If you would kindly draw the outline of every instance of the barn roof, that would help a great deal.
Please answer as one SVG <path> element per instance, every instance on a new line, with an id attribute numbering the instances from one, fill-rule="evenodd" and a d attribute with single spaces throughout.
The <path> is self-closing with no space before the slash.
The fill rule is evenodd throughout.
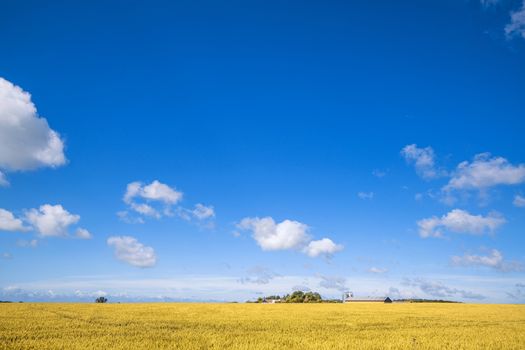
<path id="1" fill-rule="evenodd" d="M 387 296 L 381 297 L 367 296 L 369 297 L 348 297 L 344 299 L 347 301 L 385 301 L 386 299 L 390 299 Z"/>

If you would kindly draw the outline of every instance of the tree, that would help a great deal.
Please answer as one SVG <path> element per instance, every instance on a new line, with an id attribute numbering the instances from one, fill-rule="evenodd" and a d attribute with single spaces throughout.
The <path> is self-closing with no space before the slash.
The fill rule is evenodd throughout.
<path id="1" fill-rule="evenodd" d="M 108 299 L 102 296 L 97 298 L 96 298 L 95 302 L 98 303 L 105 303 L 109 300 Z"/>

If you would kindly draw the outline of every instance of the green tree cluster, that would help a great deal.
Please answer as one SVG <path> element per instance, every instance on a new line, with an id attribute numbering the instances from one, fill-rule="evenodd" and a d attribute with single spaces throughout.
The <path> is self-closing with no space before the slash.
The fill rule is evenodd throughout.
<path id="1" fill-rule="evenodd" d="M 269 296 L 265 297 L 259 297 L 257 301 L 259 303 L 270 302 L 274 300 L 277 302 L 290 303 L 319 303 L 323 301 L 321 295 L 316 292 L 311 292 L 295 291 L 291 294 L 288 294 L 284 296 L 274 295 Z"/>

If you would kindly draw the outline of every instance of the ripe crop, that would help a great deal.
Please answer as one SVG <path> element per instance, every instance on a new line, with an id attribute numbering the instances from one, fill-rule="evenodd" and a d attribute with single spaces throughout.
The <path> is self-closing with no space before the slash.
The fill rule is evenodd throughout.
<path id="1" fill-rule="evenodd" d="M 437 304 L 379 303 L 331 304 L 213 304 L 169 303 L 125 304 L 68 304 L 15 303 L 0 305 L 0 349 L 327 349 L 525 349 L 525 305 Z"/>

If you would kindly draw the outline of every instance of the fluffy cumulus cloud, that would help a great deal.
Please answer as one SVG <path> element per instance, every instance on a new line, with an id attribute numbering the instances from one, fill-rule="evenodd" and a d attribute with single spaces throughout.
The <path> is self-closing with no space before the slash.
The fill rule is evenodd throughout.
<path id="1" fill-rule="evenodd" d="M 421 177 L 425 179 L 432 179 L 443 175 L 442 172 L 436 169 L 435 162 L 435 157 L 434 150 L 430 147 L 422 148 L 418 148 L 416 144 L 410 144 L 412 145 L 407 145 L 401 150 L 401 154 L 409 164 L 414 164 L 417 174 Z"/>
<path id="2" fill-rule="evenodd" d="M 22 220 L 14 216 L 14 214 L 9 211 L 0 208 L 0 230 L 3 231 L 21 232 L 29 230 L 30 228 L 25 226 Z"/>
<path id="3" fill-rule="evenodd" d="M 525 207 L 525 197 L 524 197 L 520 195 L 516 195 L 514 198 L 513 203 L 516 207 Z"/>
<path id="4" fill-rule="evenodd" d="M 159 201 L 168 204 L 175 204 L 182 199 L 183 193 L 165 184 L 161 183 L 157 180 L 154 180 L 153 182 L 147 185 L 144 185 L 140 182 L 133 182 L 128 184 L 126 192 L 124 197 L 124 201 L 129 204 L 134 200 L 132 199 L 139 197 L 148 200 L 155 201 Z"/>
<path id="5" fill-rule="evenodd" d="M 474 299 L 476 300 L 485 299 L 485 296 L 476 293 L 471 291 L 455 288 L 449 287 L 438 281 L 430 281 L 418 278 L 414 279 L 406 279 L 403 281 L 403 285 L 417 287 L 424 293 L 432 297 L 443 298 L 456 298 L 458 297 L 466 299 Z"/>
<path id="6" fill-rule="evenodd" d="M 177 216 L 187 221 L 196 220 L 198 227 L 212 229 L 214 225 L 215 210 L 213 206 L 205 205 L 199 202 L 191 209 L 176 205 L 182 201 L 183 193 L 168 185 L 155 180 L 149 184 L 136 181 L 128 184 L 123 199 L 124 203 L 128 206 L 127 210 L 117 212 L 117 216 L 124 222 L 132 224 L 144 224 L 147 217 L 158 219 L 166 216 L 169 217 Z"/>
<path id="7" fill-rule="evenodd" d="M 453 256 L 451 259 L 452 264 L 456 266 L 477 266 L 486 267 L 494 269 L 505 272 L 514 271 L 523 271 L 523 266 L 521 263 L 513 261 L 509 262 L 504 260 L 504 258 L 501 252 L 493 248 L 488 255 L 472 255 L 466 254 L 463 256 Z"/>
<path id="8" fill-rule="evenodd" d="M 107 239 L 107 244 L 114 248 L 115 257 L 120 260 L 134 266 L 143 268 L 152 267 L 156 264 L 156 257 L 154 249 L 139 242 L 136 238 L 129 236 L 112 236 Z"/>
<path id="9" fill-rule="evenodd" d="M 149 184 L 144 184 L 138 181 L 130 183 L 127 186 L 123 201 L 128 205 L 129 209 L 137 213 L 142 216 L 146 216 L 153 217 L 158 219 L 165 215 L 171 216 L 171 207 L 183 199 L 183 193 L 171 187 L 156 180 Z M 126 222 L 136 222 L 140 223 L 142 220 L 135 219 L 130 217 L 128 211 L 122 211 L 117 215 Z M 163 209 L 154 206 L 154 203 L 159 203 L 163 205 Z"/>
<path id="10" fill-rule="evenodd" d="M 41 167 L 57 167 L 66 163 L 66 158 L 64 154 L 64 143 L 59 134 L 49 127 L 47 120 L 38 116 L 36 107 L 31 100 L 31 95 L 5 79 L 0 78 L 0 169 L 7 171 L 15 171 L 32 170 Z M 5 176 L 0 173 L 0 184 L 7 184 Z"/>
<path id="11" fill-rule="evenodd" d="M 505 27 L 505 32 L 508 37 L 519 36 L 525 39 L 525 0 L 524 0 L 519 9 L 510 13 L 511 21 Z"/>
<path id="12" fill-rule="evenodd" d="M 507 221 L 500 215 L 496 213 L 491 213 L 487 216 L 477 215 L 473 215 L 461 209 L 455 209 L 440 217 L 433 216 L 433 217 L 423 219 L 417 222 L 419 230 L 419 235 L 424 238 L 431 237 L 443 237 L 443 230 L 445 230 L 456 233 L 463 233 L 479 235 L 487 233 L 492 233 Z"/>
<path id="13" fill-rule="evenodd" d="M 343 249 L 343 246 L 336 244 L 331 240 L 327 238 L 319 240 L 313 240 L 309 233 L 309 227 L 305 224 L 297 221 L 287 220 L 277 223 L 270 217 L 260 218 L 257 217 L 253 218 L 245 218 L 236 226 L 242 230 L 248 230 L 252 231 L 252 236 L 261 248 L 268 251 L 275 250 L 296 250 L 301 251 L 311 257 L 323 256 L 328 257 Z"/>
<path id="14" fill-rule="evenodd" d="M 70 213 L 60 205 L 54 205 L 46 204 L 39 207 L 39 209 L 32 209 L 26 212 L 26 218 L 29 223 L 31 223 L 41 236 L 68 236 L 68 227 L 75 224 L 80 220 L 80 216 Z"/>
<path id="15" fill-rule="evenodd" d="M 506 159 L 501 157 L 493 157 L 488 153 L 483 153 L 475 156 L 472 162 L 465 161 L 459 164 L 448 183 L 443 189 L 446 191 L 457 190 L 482 190 L 499 185 L 515 185 L 525 182 L 525 164 L 513 165 Z"/>
<path id="16" fill-rule="evenodd" d="M 322 238 L 324 239 L 310 241 L 303 251 L 310 257 L 314 257 L 323 256 L 330 257 L 334 254 L 342 250 L 343 250 L 343 246 L 339 244 L 334 243 L 331 239 L 327 238 Z"/>
<path id="17" fill-rule="evenodd" d="M 308 226 L 297 221 L 285 220 L 280 223 L 276 223 L 273 218 L 269 217 L 261 218 L 255 217 L 257 218 L 245 218 L 240 222 L 238 226 L 240 229 L 251 230 L 253 234 L 253 237 L 259 246 L 264 250 L 276 250 L 299 249 L 303 248 L 311 239 L 308 233 Z"/>

